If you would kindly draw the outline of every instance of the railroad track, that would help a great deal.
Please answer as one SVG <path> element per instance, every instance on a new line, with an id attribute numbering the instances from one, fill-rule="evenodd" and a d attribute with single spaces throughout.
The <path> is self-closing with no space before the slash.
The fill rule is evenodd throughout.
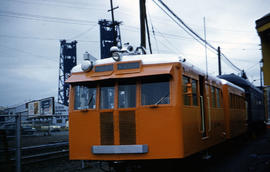
<path id="1" fill-rule="evenodd" d="M 21 149 L 21 159 L 22 165 L 27 164 L 33 163 L 55 159 L 66 157 L 68 157 L 69 150 L 68 146 L 68 142 L 56 142 L 58 143 L 53 143 L 40 145 L 23 147 Z M 16 161 L 16 157 L 15 155 L 16 149 L 14 148 L 8 150 L 9 157 L 11 157 L 12 158 L 8 158 L 10 163 L 14 164 L 14 161 Z M 0 151 L 0 155 L 1 153 L 3 156 L 4 151 Z M 2 161 L 0 164 L 8 163 Z"/>

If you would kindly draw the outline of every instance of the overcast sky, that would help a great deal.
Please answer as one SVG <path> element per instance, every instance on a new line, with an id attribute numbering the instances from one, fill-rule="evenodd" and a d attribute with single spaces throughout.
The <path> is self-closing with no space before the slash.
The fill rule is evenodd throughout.
<path id="1" fill-rule="evenodd" d="M 1 63 L 0 72 L 1 76 L 0 85 L 0 106 L 8 106 L 16 104 L 21 104 L 28 101 L 53 96 L 57 99 L 60 46 L 59 39 L 77 40 L 77 54 L 78 62 L 82 62 L 82 55 L 86 50 L 98 59 L 100 55 L 98 19 L 111 19 L 111 15 L 107 11 L 110 7 L 110 0 L 1 0 L 0 9 L 0 57 Z M 261 58 L 260 41 L 255 28 L 255 21 L 270 12 L 270 5 L 269 0 L 228 0 L 224 1 L 212 0 L 163 0 L 181 19 L 202 37 L 204 32 L 203 25 L 203 19 L 205 16 L 206 24 L 206 35 L 208 41 L 215 47 L 220 46 L 222 51 L 236 66 L 247 71 L 248 79 L 259 86 L 259 62 Z M 187 34 L 169 18 L 151 0 L 147 0 L 148 19 L 151 33 L 151 40 L 154 53 L 173 53 L 181 55 L 189 62 L 205 70 L 205 56 L 204 47 L 199 44 Z M 115 6 L 120 6 L 115 12 L 115 19 L 123 22 L 120 29 L 121 31 L 122 42 L 128 42 L 135 47 L 139 45 L 139 0 L 113 0 Z M 217 75 L 217 55 L 209 50 L 208 51 L 209 74 Z M 228 65 L 222 61 L 223 73 L 229 73 L 236 72 Z"/>

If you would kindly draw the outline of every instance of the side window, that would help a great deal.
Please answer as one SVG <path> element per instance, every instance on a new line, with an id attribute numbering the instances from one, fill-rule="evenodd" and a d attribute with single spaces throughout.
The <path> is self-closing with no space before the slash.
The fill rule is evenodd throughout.
<path id="1" fill-rule="evenodd" d="M 240 96 L 236 95 L 236 109 L 239 109 L 239 97 Z"/>
<path id="2" fill-rule="evenodd" d="M 100 90 L 100 109 L 113 109 L 114 107 L 114 85 L 101 85 Z"/>
<path id="3" fill-rule="evenodd" d="M 218 88 L 216 88 L 216 94 L 217 104 L 217 108 L 220 108 L 221 106 L 221 102 L 220 99 L 221 101 L 220 96 L 220 89 Z"/>
<path id="4" fill-rule="evenodd" d="M 230 93 L 230 99 L 229 97 L 230 101 L 230 108 L 233 108 L 233 95 L 234 94 Z"/>
<path id="5" fill-rule="evenodd" d="M 190 81 L 189 77 L 183 76 L 183 82 L 182 80 L 183 86 L 182 84 L 183 89 L 183 93 L 184 105 L 191 105 L 191 96 L 189 95 L 190 93 L 189 89 Z"/>
<path id="6" fill-rule="evenodd" d="M 192 101 L 194 106 L 198 106 L 198 102 L 197 89 L 197 80 L 192 79 Z"/>
<path id="7" fill-rule="evenodd" d="M 74 108 L 75 110 L 88 109 L 95 109 L 96 107 L 96 87 L 91 87 L 80 85 L 78 85 L 74 87 L 75 99 L 74 104 Z"/>
<path id="8" fill-rule="evenodd" d="M 212 107 L 216 107 L 216 100 L 215 87 L 211 86 L 211 93 L 212 103 Z"/>
<path id="9" fill-rule="evenodd" d="M 170 90 L 169 77 L 160 77 L 156 78 L 144 79 L 142 80 L 141 89 L 141 104 L 143 105 L 166 104 L 170 104 Z"/>
<path id="10" fill-rule="evenodd" d="M 120 81 L 118 88 L 118 107 L 121 108 L 129 108 L 136 107 L 136 84 L 135 82 L 127 83 L 121 83 Z"/>
<path id="11" fill-rule="evenodd" d="M 244 109 L 245 107 L 245 101 L 244 97 L 241 97 L 241 109 Z"/>

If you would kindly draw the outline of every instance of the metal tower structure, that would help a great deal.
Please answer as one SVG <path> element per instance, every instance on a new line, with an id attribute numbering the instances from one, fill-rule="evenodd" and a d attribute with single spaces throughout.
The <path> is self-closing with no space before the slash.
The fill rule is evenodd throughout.
<path id="1" fill-rule="evenodd" d="M 120 26 L 121 22 L 115 21 L 114 22 L 110 21 L 103 19 L 105 20 L 101 20 L 98 22 L 100 26 L 100 39 L 101 55 L 101 59 L 107 58 L 112 56 L 111 55 L 110 49 L 112 46 L 116 46 L 120 48 L 122 47 L 121 41 L 120 30 Z"/>
<path id="2" fill-rule="evenodd" d="M 65 83 L 71 72 L 71 69 L 77 64 L 76 47 L 77 41 L 67 42 L 65 41 L 67 40 L 60 40 L 60 55 L 59 70 L 59 74 L 58 93 L 58 102 L 67 106 L 69 105 L 69 84 Z"/>

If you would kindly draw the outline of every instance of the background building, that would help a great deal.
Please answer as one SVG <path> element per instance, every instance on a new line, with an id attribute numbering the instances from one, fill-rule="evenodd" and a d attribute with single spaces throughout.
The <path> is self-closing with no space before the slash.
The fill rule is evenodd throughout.
<path id="1" fill-rule="evenodd" d="M 0 127 L 5 128 L 6 125 L 10 124 L 15 123 L 15 117 L 19 112 L 21 115 L 21 125 L 23 126 L 27 126 L 35 128 L 38 130 L 47 129 L 49 127 L 53 129 L 58 129 L 68 127 L 68 106 L 58 103 L 54 101 L 54 97 L 50 97 L 42 99 L 30 101 L 24 104 L 12 106 L 13 107 L 4 108 L 0 109 L 1 110 Z"/>
<path id="2" fill-rule="evenodd" d="M 266 103 L 266 109 L 268 112 L 268 117 L 269 119 L 270 109 L 270 13 L 268 13 L 268 14 L 257 20 L 256 21 L 256 28 L 259 36 L 261 40 L 262 54 L 262 65 L 263 63 L 262 69 L 264 76 L 264 82 L 265 88 L 264 86 L 265 91 Z"/>

